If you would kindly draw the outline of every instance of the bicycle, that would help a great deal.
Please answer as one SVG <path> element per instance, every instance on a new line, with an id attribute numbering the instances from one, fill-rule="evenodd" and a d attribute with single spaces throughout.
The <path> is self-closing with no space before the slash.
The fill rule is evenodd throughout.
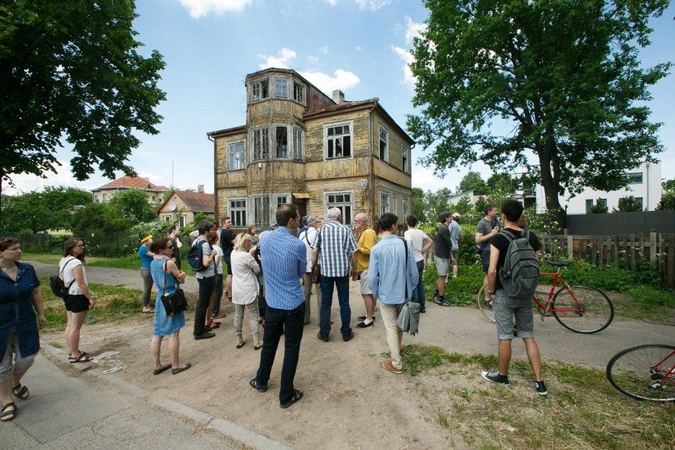
<path id="1" fill-rule="evenodd" d="M 636 399 L 660 402 L 675 402 L 675 346 L 658 344 L 647 344 L 625 349 L 611 358 L 606 367 L 606 375 L 612 386 L 622 393 Z"/>
<path id="2" fill-rule="evenodd" d="M 543 284 L 539 285 L 533 299 L 542 320 L 546 317 L 552 315 L 561 325 L 571 331 L 584 334 L 598 333 L 608 327 L 614 318 L 614 308 L 612 303 L 605 293 L 594 287 L 583 285 L 569 285 L 562 276 L 560 269 L 569 265 L 570 261 L 550 261 L 549 264 L 557 268 L 556 272 L 540 272 L 540 278 L 552 277 L 551 285 Z M 477 294 L 477 304 L 482 314 L 489 320 L 494 323 L 494 313 L 491 306 L 491 302 L 486 301 L 487 285 L 484 285 Z M 545 301 L 538 299 L 542 295 L 546 295 Z M 563 285 L 556 291 L 559 284 Z"/>

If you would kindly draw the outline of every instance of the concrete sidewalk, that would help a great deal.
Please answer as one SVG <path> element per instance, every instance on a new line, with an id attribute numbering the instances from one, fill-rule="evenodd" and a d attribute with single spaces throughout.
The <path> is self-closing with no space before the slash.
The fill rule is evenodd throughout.
<path id="1" fill-rule="evenodd" d="M 287 447 L 226 420 L 220 419 L 173 401 L 161 398 L 151 399 L 148 392 L 137 386 L 132 385 L 113 375 L 95 376 L 77 372 L 82 366 L 69 364 L 64 351 L 51 347 L 45 347 L 21 382 L 31 390 L 31 396 L 25 400 L 14 399 L 19 411 L 13 422 L 0 423 L 1 440 L 8 448 L 29 449 L 83 449 L 138 448 L 147 449 L 190 448 L 212 448 L 235 449 L 244 448 L 267 449 L 287 449 Z"/>

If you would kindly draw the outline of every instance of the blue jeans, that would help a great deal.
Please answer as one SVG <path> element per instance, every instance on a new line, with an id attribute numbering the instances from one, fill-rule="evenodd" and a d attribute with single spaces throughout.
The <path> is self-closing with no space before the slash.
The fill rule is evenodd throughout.
<path id="1" fill-rule="evenodd" d="M 331 330 L 330 315 L 334 285 L 337 287 L 339 306 L 342 325 L 340 330 L 343 337 L 349 336 L 352 331 L 350 326 L 351 318 L 351 310 L 349 302 L 349 276 L 339 277 L 326 277 L 322 275 L 320 281 L 322 300 L 320 312 L 320 334 L 325 337 L 329 336 Z"/>
<path id="2" fill-rule="evenodd" d="M 415 293 L 413 297 L 413 301 L 420 304 L 420 311 L 425 311 L 425 291 L 423 278 L 424 266 L 424 260 L 416 262 L 417 267 L 419 276 L 419 280 L 415 290 Z"/>
<path id="3" fill-rule="evenodd" d="M 304 315 L 305 307 L 304 302 L 292 310 L 277 309 L 268 305 L 266 309 L 262 351 L 261 352 L 260 363 L 255 380 L 260 385 L 267 385 L 270 375 L 278 346 L 282 333 L 285 337 L 285 349 L 280 383 L 279 400 L 282 404 L 290 401 L 294 394 L 295 390 L 293 383 L 299 357 L 300 346 L 304 328 Z"/>

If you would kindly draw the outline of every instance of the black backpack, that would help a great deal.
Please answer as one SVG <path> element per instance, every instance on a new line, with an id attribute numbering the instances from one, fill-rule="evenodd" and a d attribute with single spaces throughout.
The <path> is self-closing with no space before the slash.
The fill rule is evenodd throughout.
<path id="1" fill-rule="evenodd" d="M 73 258 L 66 263 L 63 268 L 58 275 L 54 275 L 50 276 L 50 288 L 54 295 L 61 298 L 64 298 L 68 295 L 70 287 L 75 280 L 71 281 L 71 282 L 67 287 L 61 277 L 63 272 L 69 263 L 77 258 Z"/>
<path id="2" fill-rule="evenodd" d="M 208 241 L 204 239 L 197 239 L 188 252 L 187 257 L 188 264 L 194 271 L 199 272 L 205 271 L 208 267 L 203 265 L 203 248 L 202 244 Z"/>
<path id="3" fill-rule="evenodd" d="M 506 255 L 504 265 L 499 272 L 499 279 L 507 295 L 512 298 L 523 299 L 532 299 L 535 293 L 539 280 L 539 261 L 537 260 L 536 253 L 530 244 L 529 239 L 529 231 L 523 230 L 520 237 L 516 238 L 513 234 L 503 229 L 500 234 L 504 235 L 509 240 L 509 245 L 506 251 Z"/>

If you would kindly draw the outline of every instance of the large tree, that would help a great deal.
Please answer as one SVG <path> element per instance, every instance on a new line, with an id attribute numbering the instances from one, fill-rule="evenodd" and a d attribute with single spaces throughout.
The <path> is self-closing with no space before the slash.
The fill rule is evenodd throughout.
<path id="1" fill-rule="evenodd" d="M 59 164 L 55 153 L 64 141 L 72 145 L 74 155 L 70 161 L 75 179 L 86 180 L 97 168 L 112 179 L 117 171 L 134 173 L 126 163 L 131 151 L 141 143 L 134 132 L 154 134 L 158 132 L 155 126 L 163 118 L 153 110 L 166 96 L 158 87 L 159 73 L 164 67 L 162 56 L 154 50 L 146 58 L 136 50 L 143 45 L 135 39 L 136 33 L 132 27 L 136 16 L 134 0 L 60 1 L 0 0 L 0 195 L 3 180 L 10 179 L 11 175 L 26 173 L 42 176 Z"/>
<path id="2" fill-rule="evenodd" d="M 488 187 L 485 181 L 478 172 L 470 171 L 462 178 L 459 184 L 457 189 L 457 193 L 473 192 L 474 195 L 487 195 Z"/>
<path id="3" fill-rule="evenodd" d="M 649 121 L 650 110 L 644 103 L 651 99 L 648 88 L 669 73 L 670 63 L 647 68 L 640 66 L 638 48 L 650 45 L 648 19 L 662 15 L 670 0 L 511 0 L 424 0 L 430 13 L 426 29 L 415 41 L 411 69 L 417 80 L 413 104 L 422 108 L 420 115 L 408 116 L 407 124 L 412 136 L 431 153 L 422 158 L 422 163 L 435 168 L 437 174 L 443 175 L 446 168 L 479 160 L 506 173 L 523 173 L 544 187 L 547 209 L 559 211 L 559 224 L 564 225 L 564 215 L 560 209 L 559 194 L 579 192 L 586 186 L 601 190 L 613 190 L 626 185 L 625 170 L 638 165 L 662 150 L 655 135 L 659 125 Z"/>

